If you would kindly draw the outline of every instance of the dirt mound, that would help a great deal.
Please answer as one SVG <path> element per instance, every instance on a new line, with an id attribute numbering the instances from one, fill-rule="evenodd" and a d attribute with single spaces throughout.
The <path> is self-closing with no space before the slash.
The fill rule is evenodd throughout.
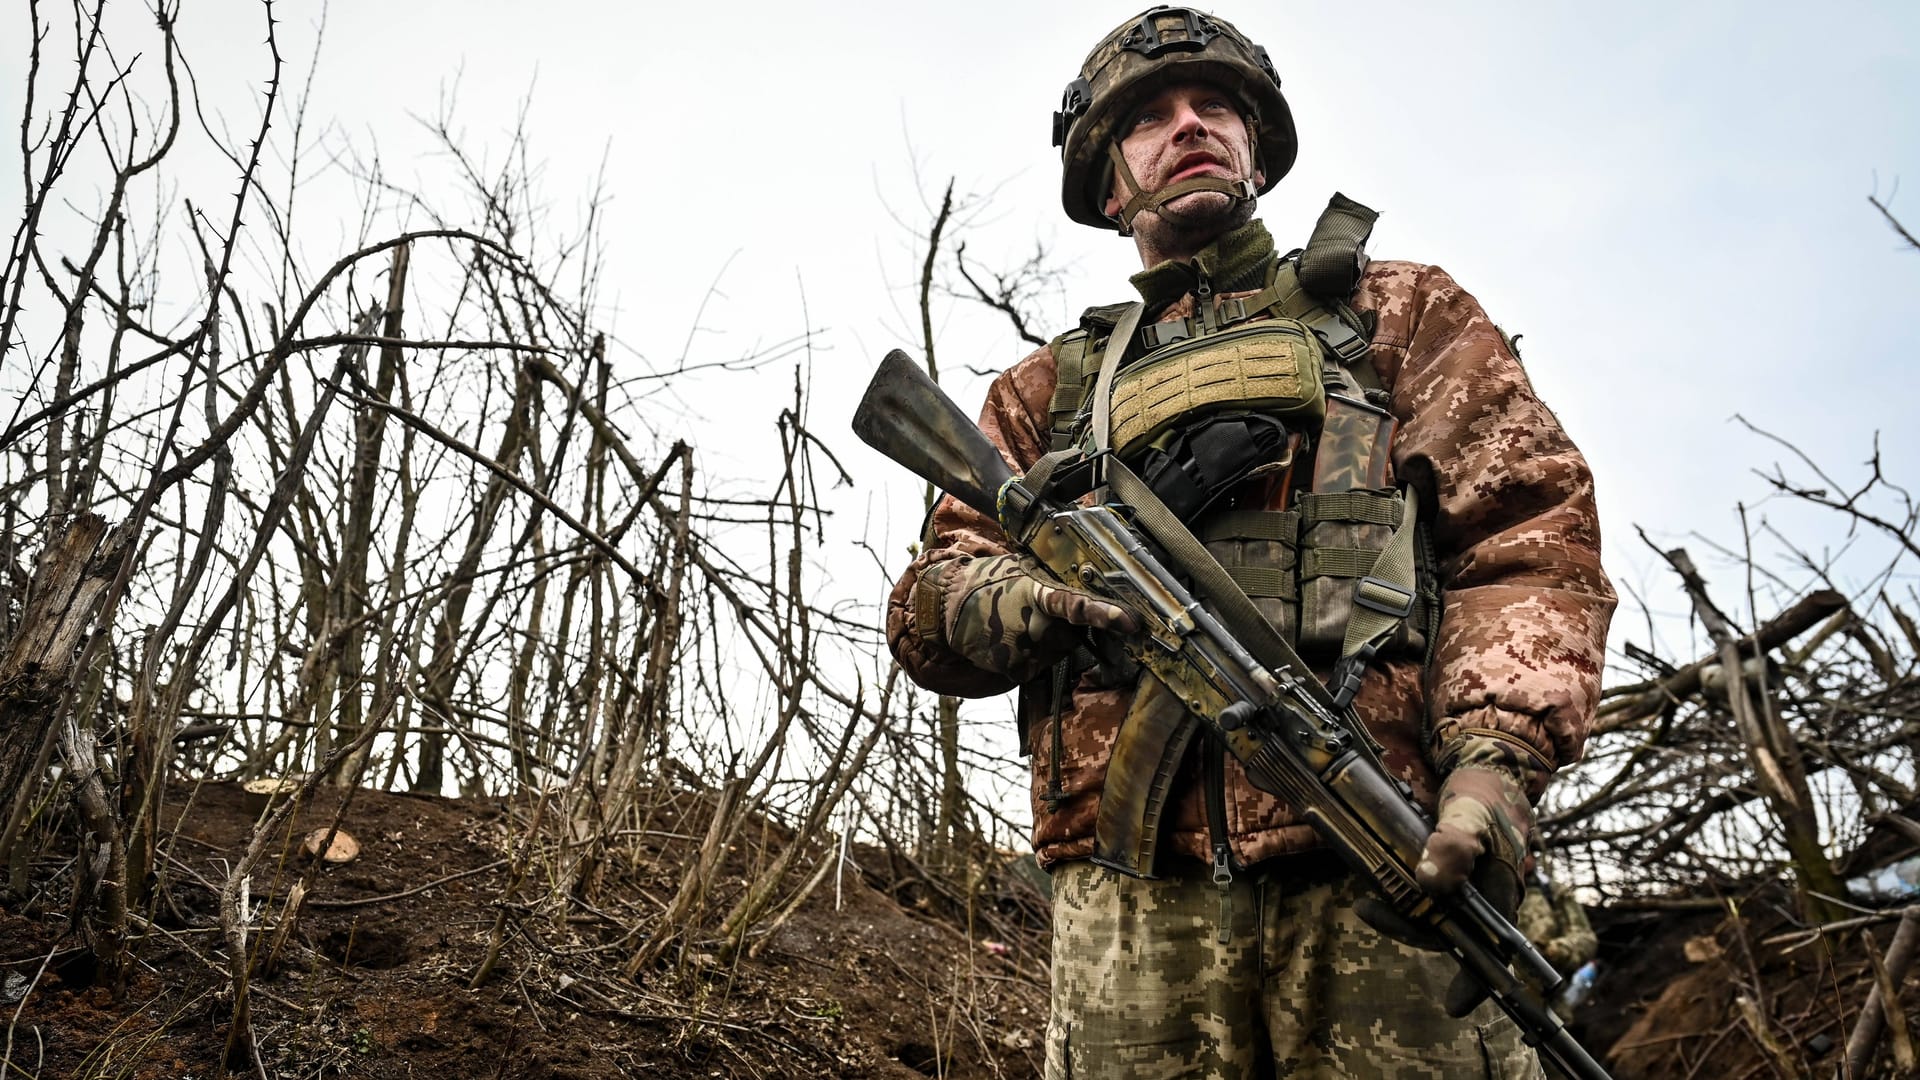
<path id="1" fill-rule="evenodd" d="M 1897 912 L 1861 915 L 1860 924 L 1823 932 L 1805 929 L 1793 913 L 1792 898 L 1784 887 L 1772 885 L 1739 896 L 1648 910 L 1594 912 L 1604 972 L 1574 1027 L 1577 1035 L 1603 1058 L 1616 1077 L 1655 1080 L 1714 1077 L 1729 1080 L 1839 1076 L 1844 1046 L 1874 979 L 1870 953 L 1883 956 L 1895 931 Z M 1899 1076 L 1884 1038 L 1877 1064 L 1866 1076 Z M 1920 974 L 1911 974 L 1903 984 L 1902 1000 L 1920 1000 Z"/>
<path id="2" fill-rule="evenodd" d="M 972 912 L 940 875 L 923 875 L 901 854 L 863 848 L 748 953 L 728 954 L 714 933 L 696 932 L 630 979 L 623 972 L 692 865 L 712 802 L 688 792 L 660 800 L 626 859 L 606 859 L 588 899 L 542 905 L 541 856 L 517 888 L 512 875 L 532 809 L 521 800 L 435 798 L 356 791 L 339 821 L 361 845 L 353 862 L 315 865 L 299 852 L 304 836 L 333 822 L 340 795 L 324 793 L 285 826 L 248 888 L 258 958 L 251 996 L 256 1043 L 275 1076 L 564 1078 L 667 1077 L 1021 1077 L 1037 1075 L 1046 1013 L 1044 904 L 1016 871 L 976 890 Z M 1620 1078 L 1827 1076 L 1832 1074 L 1873 977 L 1868 951 L 1884 952 L 1895 927 L 1891 917 L 1825 935 L 1798 927 L 1785 891 L 1774 886 L 1716 903 L 1593 912 L 1604 971 L 1573 1029 Z M 0 910 L 0 1015 L 20 1014 L 8 1033 L 8 1077 L 219 1077 L 234 1003 L 218 916 L 220 885 L 247 845 L 257 816 L 237 784 L 176 789 L 163 817 L 172 828 L 149 922 L 138 923 L 137 964 L 122 1001 L 96 985 L 91 953 L 67 930 L 65 866 L 35 866 L 35 898 Z M 723 911 L 790 838 L 775 822 L 761 822 L 725 857 L 711 910 Z M 288 893 L 308 874 L 313 886 L 288 934 L 276 938 Z M 500 958 L 487 981 L 469 990 L 497 924 L 503 928 Z M 1904 1001 L 1920 1000 L 1919 972 L 1905 982 Z M 1875 1075 L 1892 1075 L 1892 1052 L 1883 1046 Z"/>
<path id="3" fill-rule="evenodd" d="M 632 980 L 620 972 L 690 861 L 698 832 L 698 796 L 680 798 L 655 821 L 651 858 L 602 870 L 598 906 L 576 902 L 557 917 L 508 885 L 526 808 L 501 800 L 455 800 L 358 791 L 340 821 L 362 845 L 357 861 L 313 867 L 297 852 L 303 835 L 332 822 L 339 795 L 320 796 L 297 816 L 249 886 L 261 944 L 251 1000 L 256 1038 L 268 1067 L 283 1076 L 567 1078 L 764 1076 L 945 1077 L 1027 1076 L 1036 1073 L 1046 1009 L 1041 931 L 1007 943 L 969 936 L 937 899 L 895 900 L 899 880 L 873 855 L 816 891 L 750 956 L 724 954 L 696 937 Z M 150 1078 L 218 1075 L 233 1005 L 218 917 L 218 887 L 245 849 L 255 818 L 238 785 L 210 783 L 174 792 L 163 818 L 175 829 L 150 924 L 141 925 L 137 969 L 120 1003 L 93 982 L 87 951 L 68 933 L 57 867 L 35 867 L 40 903 L 0 910 L 0 1004 L 22 1010 L 10 1033 L 10 1076 Z M 285 897 L 307 872 L 314 884 L 290 933 L 271 947 Z M 506 927 L 500 961 L 479 989 L 468 989 L 497 921 Z M 730 855 L 726 887 L 744 888 L 755 852 Z"/>

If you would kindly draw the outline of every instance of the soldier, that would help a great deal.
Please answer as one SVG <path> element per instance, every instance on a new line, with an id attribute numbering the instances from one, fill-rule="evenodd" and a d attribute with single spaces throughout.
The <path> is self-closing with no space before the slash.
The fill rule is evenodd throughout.
<path id="1" fill-rule="evenodd" d="M 1543 853 L 1535 837 L 1534 853 L 1526 867 L 1526 888 L 1513 920 L 1516 926 L 1563 977 L 1571 978 L 1597 954 L 1598 941 L 1584 908 L 1570 890 L 1562 887 L 1547 873 L 1541 857 Z M 1571 1021 L 1576 1002 L 1564 991 L 1550 999 L 1551 1008 L 1564 1021 Z M 1535 986 L 1544 993 L 1546 987 Z"/>
<path id="2" fill-rule="evenodd" d="M 1281 254 L 1254 209 L 1295 160 L 1296 131 L 1271 60 L 1227 22 L 1186 8 L 1157 7 L 1113 30 L 1091 52 L 1053 121 L 1069 217 L 1132 238 L 1142 262 L 1136 302 L 1088 310 L 1080 324 L 1001 375 L 990 388 L 980 423 L 1018 472 L 1057 448 L 1110 449 L 1134 468 L 1381 743 L 1385 761 L 1439 820 L 1417 872 L 1424 886 L 1445 892 L 1470 879 L 1511 915 L 1534 804 L 1555 768 L 1577 759 L 1593 712 L 1613 594 L 1601 568 L 1592 475 L 1478 302 L 1435 266 L 1364 259 L 1374 212 L 1337 195 L 1303 251 Z M 892 590 L 888 642 L 908 673 L 928 690 L 977 698 L 1019 688 L 1022 743 L 1032 760 L 1035 853 L 1054 878 L 1053 996 L 1046 1057 L 1048 1077 L 1541 1075 L 1510 1020 L 1454 977 L 1453 961 L 1382 934 L 1363 918 L 1362 886 L 1327 853 L 1292 807 L 1257 788 L 1211 737 L 1184 745 L 1163 819 L 1135 821 L 1133 834 L 1158 837 L 1157 856 L 1101 846 L 1103 781 L 1128 716 L 1173 707 L 1104 643 L 1135 626 L 1128 610 L 1066 587 L 1010 548 L 995 523 L 949 497 L 934 509 L 922 550 Z"/>

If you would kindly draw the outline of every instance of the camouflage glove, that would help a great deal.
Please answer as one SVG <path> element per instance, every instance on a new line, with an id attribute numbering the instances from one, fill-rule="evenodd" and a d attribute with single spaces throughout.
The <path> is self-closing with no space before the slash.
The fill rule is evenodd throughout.
<path id="1" fill-rule="evenodd" d="M 1523 891 L 1523 867 L 1535 818 L 1528 792 L 1543 786 L 1549 767 L 1532 748 L 1510 737 L 1470 733 L 1449 748 L 1446 775 L 1440 791 L 1436 827 L 1415 870 L 1421 886 L 1446 895 L 1470 880 L 1505 917 L 1512 919 Z"/>
<path id="2" fill-rule="evenodd" d="M 1138 618 L 1126 608 L 1061 585 L 1031 556 L 1003 555 L 939 563 L 927 569 L 914 587 L 915 630 L 926 638 L 940 640 L 978 667 L 1016 679 L 1029 677 L 1069 652 L 1076 643 L 1076 626 L 1127 633 L 1138 629 Z"/>
<path id="3" fill-rule="evenodd" d="M 1512 737 L 1490 732 L 1479 732 L 1463 736 L 1447 749 L 1440 764 L 1447 771 L 1439 793 L 1437 823 L 1414 870 L 1420 886 L 1441 895 L 1457 892 L 1469 880 L 1506 919 L 1513 920 L 1523 892 L 1522 868 L 1535 819 L 1528 792 L 1541 788 L 1551 767 L 1530 747 Z M 1357 904 L 1357 914 L 1381 932 L 1418 948 L 1439 949 L 1442 943 L 1402 919 L 1390 906 L 1368 897 Z M 1463 970 L 1448 987 L 1444 1004 L 1449 1015 L 1460 1017 L 1473 1010 L 1487 995 L 1479 981 Z"/>

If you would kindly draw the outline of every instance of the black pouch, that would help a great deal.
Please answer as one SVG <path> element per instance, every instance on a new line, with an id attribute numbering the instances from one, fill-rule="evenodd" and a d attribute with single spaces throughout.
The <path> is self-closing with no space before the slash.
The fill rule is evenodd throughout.
<path id="1" fill-rule="evenodd" d="M 1266 471 L 1278 471 L 1291 465 L 1288 426 L 1278 418 L 1256 413 L 1236 413 L 1211 416 L 1179 429 L 1143 449 L 1132 466 L 1152 491 L 1182 522 L 1190 524 L 1207 508 L 1246 479 Z"/>

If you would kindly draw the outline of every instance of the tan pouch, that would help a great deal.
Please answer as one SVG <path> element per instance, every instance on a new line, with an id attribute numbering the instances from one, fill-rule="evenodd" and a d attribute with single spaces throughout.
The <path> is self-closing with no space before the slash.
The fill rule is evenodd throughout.
<path id="1" fill-rule="evenodd" d="M 1111 446 L 1124 460 L 1173 430 L 1208 414 L 1226 410 L 1258 411 L 1311 431 L 1318 428 L 1326 409 L 1318 341 L 1305 325 L 1294 319 L 1272 319 L 1169 344 L 1119 372 L 1114 378 L 1111 399 Z"/>

